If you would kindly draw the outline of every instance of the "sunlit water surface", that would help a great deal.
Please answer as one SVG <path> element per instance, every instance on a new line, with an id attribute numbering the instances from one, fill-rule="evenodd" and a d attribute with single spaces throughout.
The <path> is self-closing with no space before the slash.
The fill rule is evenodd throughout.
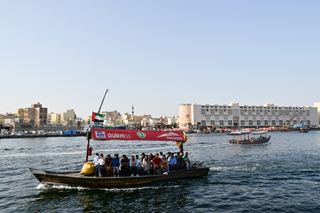
<path id="1" fill-rule="evenodd" d="M 320 132 L 314 131 L 305 134 L 296 132 L 284 133 L 271 133 L 271 142 L 265 145 L 246 145 L 228 144 L 228 135 L 191 135 L 184 149 L 189 152 L 191 160 L 202 161 L 210 167 L 209 176 L 202 178 L 160 184 L 148 187 L 135 188 L 123 190 L 97 190 L 81 188 L 59 187 L 49 188 L 40 184 L 33 175 L 29 172 L 28 168 L 33 167 L 56 171 L 80 170 L 85 156 L 86 141 L 83 137 L 72 138 L 0 139 L 0 212 L 320 212 Z M 178 150 L 175 143 L 165 142 L 128 142 L 116 141 L 110 142 L 93 141 L 92 145 L 95 152 L 127 154 L 153 153 L 161 151 L 165 152 Z"/>

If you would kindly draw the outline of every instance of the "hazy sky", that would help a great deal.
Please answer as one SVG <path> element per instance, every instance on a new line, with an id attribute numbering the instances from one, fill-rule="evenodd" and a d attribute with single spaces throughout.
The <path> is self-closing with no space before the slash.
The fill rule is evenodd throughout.
<path id="1" fill-rule="evenodd" d="M 155 116 L 162 115 L 177 115 L 179 103 L 218 104 L 228 104 L 235 101 L 241 104 L 256 105 L 271 103 L 278 105 L 308 106 L 319 101 L 320 57 L 320 1 L 268 0 L 213 0 L 189 1 L 185 0 L 139 1 L 87 1 L 74 0 L 31 1 L 0 0 L 0 86 L 1 96 L 0 113 L 15 112 L 17 108 L 30 106 L 34 102 L 39 101 L 52 112 L 61 112 L 73 107 L 77 114 L 84 117 L 90 114 L 92 110 L 97 111 L 105 89 L 110 88 L 102 110 L 117 110 L 122 113 L 131 111 L 131 105 L 135 105 L 135 114 L 150 113 Z"/>

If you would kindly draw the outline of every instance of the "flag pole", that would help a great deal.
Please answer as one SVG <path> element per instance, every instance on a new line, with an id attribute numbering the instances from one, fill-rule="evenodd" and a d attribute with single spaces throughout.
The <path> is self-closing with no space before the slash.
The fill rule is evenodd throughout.
<path id="1" fill-rule="evenodd" d="M 102 101 L 99 108 L 98 113 L 100 113 L 101 109 L 105 99 L 106 94 L 108 93 L 108 89 L 106 89 L 106 90 L 103 97 Z"/>
<path id="2" fill-rule="evenodd" d="M 88 131 L 86 135 L 87 141 L 87 145 L 86 158 L 85 162 L 88 162 L 89 153 L 90 145 L 91 131 Z"/>
<path id="3" fill-rule="evenodd" d="M 85 162 L 88 162 L 89 153 L 90 145 L 91 133 L 91 129 L 88 133 L 87 131 L 87 147 L 86 154 L 86 158 Z M 101 109 L 105 99 L 107 92 L 108 94 L 108 90 L 107 88 L 105 92 L 99 108 L 98 113 L 100 113 Z"/>

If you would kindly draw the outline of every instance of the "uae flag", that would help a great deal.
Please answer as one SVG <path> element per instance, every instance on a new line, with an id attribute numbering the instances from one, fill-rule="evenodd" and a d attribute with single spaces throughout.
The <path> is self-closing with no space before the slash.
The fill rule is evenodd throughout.
<path id="1" fill-rule="evenodd" d="M 104 114 L 100 114 L 98 113 L 92 112 L 92 121 L 97 122 L 103 122 L 104 120 L 105 115 Z"/>

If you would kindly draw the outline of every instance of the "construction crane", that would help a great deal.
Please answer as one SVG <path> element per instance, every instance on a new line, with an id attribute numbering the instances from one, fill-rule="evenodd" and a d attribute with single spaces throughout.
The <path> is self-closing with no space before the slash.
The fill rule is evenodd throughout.
<path id="1" fill-rule="evenodd" d="M 295 113 L 288 121 L 284 122 L 286 123 L 282 126 L 285 127 L 287 128 L 290 124 L 291 121 L 299 115 L 301 115 L 301 112 L 299 112 Z"/>

